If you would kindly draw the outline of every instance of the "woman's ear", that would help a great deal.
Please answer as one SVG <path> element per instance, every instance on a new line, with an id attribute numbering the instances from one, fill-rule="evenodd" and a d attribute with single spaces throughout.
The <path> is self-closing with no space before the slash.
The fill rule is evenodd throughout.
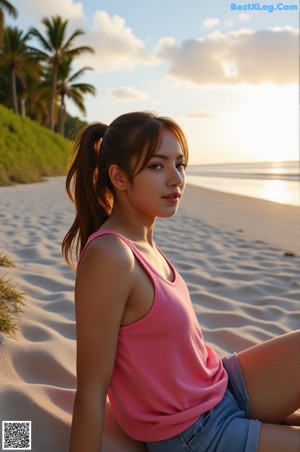
<path id="1" fill-rule="evenodd" d="M 111 182 L 116 189 L 123 191 L 127 188 L 128 184 L 128 178 L 124 170 L 121 169 L 118 165 L 114 164 L 113 164 L 109 166 L 108 172 Z"/>

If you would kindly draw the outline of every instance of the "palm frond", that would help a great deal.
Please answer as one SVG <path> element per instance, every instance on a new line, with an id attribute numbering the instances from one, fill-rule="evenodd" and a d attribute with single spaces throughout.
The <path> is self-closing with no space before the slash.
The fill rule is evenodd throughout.
<path id="1" fill-rule="evenodd" d="M 76 29 L 69 38 L 64 45 L 64 48 L 67 50 L 74 40 L 75 38 L 84 34 L 84 31 L 80 29 Z"/>
<path id="2" fill-rule="evenodd" d="M 88 46 L 81 46 L 79 47 L 70 49 L 65 51 L 64 54 L 67 57 L 73 58 L 76 56 L 78 56 L 85 52 L 94 53 L 94 49 Z"/>
<path id="3" fill-rule="evenodd" d="M 15 18 L 16 18 L 18 14 L 17 10 L 11 3 L 6 0 L 0 0 L 0 9 L 2 9 L 7 12 L 9 12 L 7 13 Z"/>
<path id="4" fill-rule="evenodd" d="M 34 36 L 42 47 L 43 48 L 49 52 L 51 52 L 52 48 L 50 44 L 44 36 L 35 28 L 30 28 L 29 32 L 28 32 L 30 36 Z M 43 52 L 41 51 L 40 51 L 41 53 Z"/>
<path id="5" fill-rule="evenodd" d="M 89 93 L 95 95 L 96 93 L 96 89 L 93 85 L 85 83 L 76 83 L 78 84 L 73 84 L 71 85 L 72 89 L 80 92 L 84 94 Z"/>
<path id="6" fill-rule="evenodd" d="M 82 68 L 69 77 L 68 80 L 70 82 L 72 82 L 83 75 L 84 72 L 88 70 L 93 70 L 93 68 L 91 67 L 86 66 Z"/>

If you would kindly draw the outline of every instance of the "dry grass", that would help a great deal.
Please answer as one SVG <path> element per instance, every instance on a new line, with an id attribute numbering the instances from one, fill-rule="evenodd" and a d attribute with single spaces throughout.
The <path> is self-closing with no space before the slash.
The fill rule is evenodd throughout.
<path id="1" fill-rule="evenodd" d="M 4 333 L 13 336 L 16 332 L 17 328 L 16 324 L 17 316 L 22 311 L 22 307 L 24 304 L 24 294 L 17 289 L 10 281 L 6 279 L 2 276 L 0 276 L 0 333 Z M 13 267 L 14 265 L 11 259 L 2 253 L 0 253 L 0 265 L 7 267 Z"/>
<path id="2" fill-rule="evenodd" d="M 4 254 L 0 252 L 0 266 L 7 267 L 13 267 L 15 266 L 13 262 L 9 257 Z"/>

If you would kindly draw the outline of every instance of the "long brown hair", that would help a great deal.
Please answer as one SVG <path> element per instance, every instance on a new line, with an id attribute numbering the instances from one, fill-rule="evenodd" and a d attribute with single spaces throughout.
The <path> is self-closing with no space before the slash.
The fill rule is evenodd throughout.
<path id="1" fill-rule="evenodd" d="M 73 249 L 78 259 L 90 235 L 96 231 L 106 220 L 109 216 L 113 207 L 114 192 L 108 171 L 110 165 L 116 164 L 125 171 L 130 181 L 133 182 L 134 176 L 145 168 L 150 159 L 159 148 L 163 133 L 166 129 L 178 139 L 187 164 L 188 156 L 188 148 L 184 134 L 179 125 L 170 118 L 157 116 L 150 112 L 134 112 L 119 116 L 108 126 L 100 122 L 89 125 L 80 130 L 75 142 L 72 157 L 72 163 L 66 178 L 66 190 L 76 209 L 76 214 L 74 222 L 64 238 L 62 245 L 62 252 L 68 264 L 73 267 Z M 132 169 L 131 161 L 136 156 L 136 165 Z"/>

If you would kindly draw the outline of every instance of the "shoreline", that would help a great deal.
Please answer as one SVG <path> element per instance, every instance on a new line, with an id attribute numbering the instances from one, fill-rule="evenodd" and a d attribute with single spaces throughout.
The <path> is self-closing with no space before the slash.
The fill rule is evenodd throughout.
<path id="1" fill-rule="evenodd" d="M 277 179 L 238 178 L 203 176 L 204 177 L 194 176 L 187 176 L 187 182 L 188 184 L 220 192 L 269 201 L 286 205 L 291 205 L 300 208 L 300 201 L 299 180 L 290 181 Z"/>
<path id="2" fill-rule="evenodd" d="M 299 230 L 300 218 L 300 207 L 265 200 L 248 196 L 238 195 L 200 187 L 188 183 L 185 193 L 181 202 L 181 208 L 191 215 L 202 219 L 210 224 L 215 224 L 224 228 L 238 231 L 252 240 L 264 241 L 275 247 L 277 247 L 284 252 L 293 253 L 300 256 L 300 234 Z"/>

